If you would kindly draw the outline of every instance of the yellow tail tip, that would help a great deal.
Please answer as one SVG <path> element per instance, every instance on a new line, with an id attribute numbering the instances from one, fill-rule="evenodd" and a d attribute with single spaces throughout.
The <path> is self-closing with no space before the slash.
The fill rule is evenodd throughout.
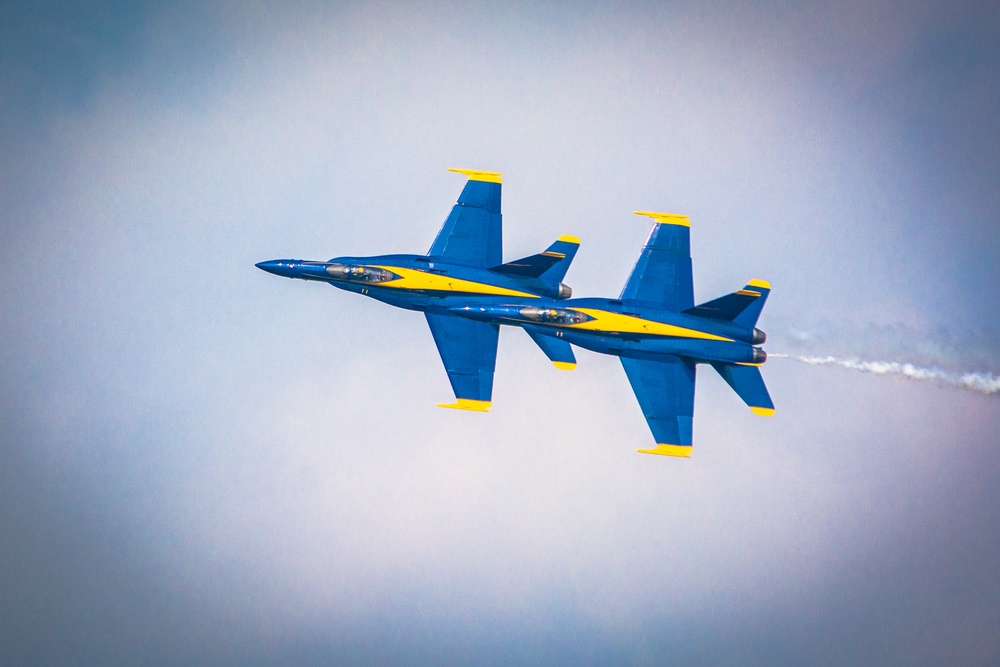
<path id="1" fill-rule="evenodd" d="M 471 180 L 495 183 L 502 183 L 502 176 L 500 172 L 494 172 L 454 168 L 447 168 L 447 171 L 458 173 L 465 175 Z"/>
<path id="2" fill-rule="evenodd" d="M 684 215 L 660 212 L 646 211 L 633 211 L 634 214 L 650 217 L 658 224 L 670 224 L 690 227 L 689 215 Z"/>
<path id="3" fill-rule="evenodd" d="M 438 403 L 436 407 L 482 412 L 489 412 L 491 405 L 491 401 L 484 401 L 458 398 L 455 403 L 450 404 L 442 403 Z"/>
<path id="4" fill-rule="evenodd" d="M 560 370 L 572 370 L 576 368 L 576 363 L 568 362 L 552 361 L 553 365 Z"/>
<path id="5" fill-rule="evenodd" d="M 768 289 L 770 290 L 771 286 L 769 282 L 765 280 L 761 279 L 753 279 L 747 284 L 750 286 Z"/>
<path id="6" fill-rule="evenodd" d="M 751 411 L 756 415 L 765 416 L 773 416 L 775 412 L 774 408 L 759 407 L 755 406 L 750 406 Z"/>
<path id="7" fill-rule="evenodd" d="M 637 449 L 636 451 L 639 453 L 679 457 L 690 459 L 693 447 L 691 446 L 686 446 L 657 443 L 656 448 L 652 449 Z"/>
<path id="8" fill-rule="evenodd" d="M 580 240 L 577 236 L 569 235 L 563 235 L 558 237 L 557 241 L 570 243 L 573 244 L 580 245 Z"/>

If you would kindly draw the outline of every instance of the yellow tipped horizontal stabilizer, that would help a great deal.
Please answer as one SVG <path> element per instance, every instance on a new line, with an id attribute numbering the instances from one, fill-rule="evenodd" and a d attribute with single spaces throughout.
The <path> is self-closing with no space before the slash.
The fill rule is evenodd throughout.
<path id="1" fill-rule="evenodd" d="M 753 279 L 747 284 L 750 286 L 768 289 L 771 289 L 771 285 L 768 281 L 760 279 Z"/>
<path id="2" fill-rule="evenodd" d="M 690 458 L 693 447 L 689 446 L 662 444 L 658 443 L 655 449 L 641 449 L 635 450 L 639 453 L 651 454 L 677 457 Z"/>
<path id="3" fill-rule="evenodd" d="M 579 245 L 581 240 L 577 237 L 572 235 L 562 235 L 556 240 L 558 241 L 575 244 Z"/>
<path id="4" fill-rule="evenodd" d="M 765 416 L 773 416 L 775 412 L 774 408 L 759 407 L 753 406 L 749 406 L 751 411 L 756 415 Z"/>
<path id="5" fill-rule="evenodd" d="M 650 217 L 658 224 L 670 224 L 690 227 L 689 216 L 677 214 L 646 211 L 633 211 L 634 214 Z"/>
<path id="6" fill-rule="evenodd" d="M 456 403 L 450 404 L 440 403 L 436 404 L 438 407 L 471 411 L 484 412 L 489 412 L 491 405 L 491 401 L 484 401 L 469 399 L 457 398 Z"/>
<path id="7" fill-rule="evenodd" d="M 574 370 L 577 364 L 573 362 L 569 362 L 553 361 L 555 367 L 560 370 Z"/>
<path id="8" fill-rule="evenodd" d="M 502 183 L 502 176 L 500 172 L 493 172 L 455 168 L 447 168 L 448 171 L 464 174 L 471 180 L 495 183 Z"/>

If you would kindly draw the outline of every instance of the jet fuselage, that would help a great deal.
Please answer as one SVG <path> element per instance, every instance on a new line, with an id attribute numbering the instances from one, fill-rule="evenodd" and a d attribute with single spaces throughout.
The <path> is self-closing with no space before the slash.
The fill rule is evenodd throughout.
<path id="1" fill-rule="evenodd" d="M 619 300 L 588 298 L 560 301 L 543 300 L 520 303 L 462 305 L 451 307 L 450 312 L 467 318 L 499 324 L 519 326 L 531 332 L 562 339 L 566 342 L 595 352 L 639 359 L 656 359 L 665 354 L 686 357 L 697 363 L 720 362 L 724 363 L 761 364 L 766 358 L 765 352 L 753 344 L 764 343 L 765 335 L 758 329 L 666 310 L 640 307 L 634 304 L 625 305 Z"/>
<path id="2" fill-rule="evenodd" d="M 755 327 L 772 287 L 766 280 L 752 279 L 741 290 L 695 305 L 688 215 L 635 210 L 655 223 L 618 299 L 571 299 L 572 291 L 562 282 L 581 242 L 576 236 L 562 235 L 541 253 L 502 263 L 501 174 L 493 172 L 450 168 L 469 179 L 426 255 L 341 256 L 325 262 L 283 259 L 258 263 L 257 267 L 277 275 L 325 283 L 405 309 L 423 312 L 454 391 L 455 403 L 438 403 L 442 407 L 483 412 L 490 410 L 500 324 L 522 327 L 558 370 L 571 370 L 577 366 L 572 345 L 619 357 L 657 446 L 639 452 L 689 458 L 692 450 L 696 365 L 710 364 L 756 415 L 772 415 L 774 406 L 758 368 L 768 357 L 760 347 L 767 337 Z"/>
<path id="3" fill-rule="evenodd" d="M 336 257 L 326 262 L 305 260 L 283 259 L 261 262 L 255 266 L 269 272 L 287 277 L 328 283 L 337 288 L 356 293 L 402 308 L 416 311 L 445 313 L 457 305 L 480 304 L 499 304 L 512 298 L 532 300 L 549 298 L 567 298 L 572 291 L 563 283 L 553 286 L 535 278 L 507 275 L 488 269 L 458 265 L 433 257 L 414 255 L 394 254 L 368 257 Z"/>

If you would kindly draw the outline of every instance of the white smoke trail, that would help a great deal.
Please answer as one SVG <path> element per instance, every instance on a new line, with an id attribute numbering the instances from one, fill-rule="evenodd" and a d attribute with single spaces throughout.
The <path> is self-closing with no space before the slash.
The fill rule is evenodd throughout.
<path id="1" fill-rule="evenodd" d="M 782 354 L 768 354 L 769 358 L 787 358 L 811 365 L 833 365 L 853 370 L 880 375 L 895 375 L 915 380 L 930 381 L 940 385 L 967 390 L 986 395 L 1000 395 L 1000 378 L 988 372 L 984 373 L 978 372 L 950 373 L 937 368 L 926 368 L 907 363 L 880 361 L 864 361 L 853 359 L 841 359 L 831 356 L 805 356 Z"/>

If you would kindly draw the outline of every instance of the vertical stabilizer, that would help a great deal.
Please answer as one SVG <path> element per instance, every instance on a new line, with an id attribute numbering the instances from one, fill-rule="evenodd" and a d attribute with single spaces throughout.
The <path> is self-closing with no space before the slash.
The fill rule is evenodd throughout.
<path id="1" fill-rule="evenodd" d="M 769 282 L 755 278 L 747 284 L 742 289 L 686 310 L 685 314 L 731 322 L 749 328 L 755 327 L 771 289 Z"/>
<path id="2" fill-rule="evenodd" d="M 543 252 L 490 268 L 495 272 L 507 275 L 539 279 L 551 285 L 558 285 L 564 278 L 579 248 L 580 240 L 576 236 L 562 235 Z"/>

